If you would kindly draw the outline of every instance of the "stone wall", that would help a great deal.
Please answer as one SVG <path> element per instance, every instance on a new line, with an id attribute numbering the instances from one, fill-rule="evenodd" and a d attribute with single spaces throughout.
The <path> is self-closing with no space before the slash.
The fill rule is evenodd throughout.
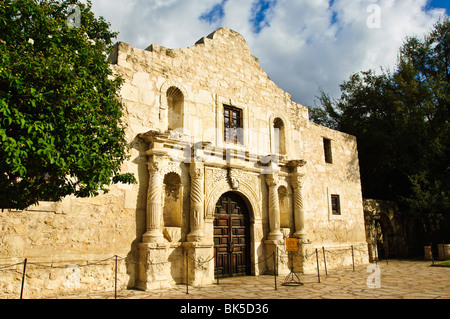
<path id="1" fill-rule="evenodd" d="M 62 294 L 74 294 L 84 291 L 114 291 L 115 260 L 114 256 L 118 255 L 118 288 L 134 287 L 137 261 L 136 251 L 137 241 L 143 230 L 144 211 L 125 199 L 136 185 L 127 189 L 114 188 L 110 193 L 95 198 L 85 199 L 67 198 L 60 203 L 44 202 L 37 206 L 33 206 L 24 211 L 3 210 L 0 214 L 0 227 L 2 236 L 0 238 L 0 298 L 18 298 L 20 294 L 24 259 L 27 258 L 27 264 L 24 291 L 24 298 L 41 298 Z M 19 264 L 13 267 L 7 266 Z"/>

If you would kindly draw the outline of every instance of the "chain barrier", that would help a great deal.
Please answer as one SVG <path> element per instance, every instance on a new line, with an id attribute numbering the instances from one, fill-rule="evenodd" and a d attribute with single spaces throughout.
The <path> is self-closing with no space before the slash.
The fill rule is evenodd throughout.
<path id="1" fill-rule="evenodd" d="M 326 275 L 328 275 L 326 256 L 327 255 L 341 256 L 350 252 L 351 252 L 353 272 L 355 271 L 355 252 L 362 253 L 367 253 L 367 249 L 363 249 L 356 247 L 352 245 L 351 247 L 347 248 L 333 249 L 327 250 L 326 247 L 319 248 L 315 248 L 315 250 L 309 254 L 303 254 L 298 251 L 293 252 L 289 251 L 279 248 L 279 251 L 284 254 L 288 254 L 289 256 L 298 257 L 305 259 L 307 259 L 315 255 L 316 257 L 316 264 L 318 279 L 319 284 L 320 282 L 319 250 L 322 251 L 323 263 L 325 270 Z"/>
<path id="2" fill-rule="evenodd" d="M 114 256 L 94 262 L 88 262 L 83 265 L 74 265 L 73 263 L 61 266 L 53 265 L 61 262 L 30 262 L 26 259 L 22 262 L 15 263 L 7 265 L 0 266 L 0 271 L 7 270 L 18 266 L 23 265 L 23 274 L 21 294 L 21 300 L 22 298 L 23 289 L 27 266 L 33 266 L 37 268 L 52 269 L 67 269 L 72 266 L 76 266 L 80 268 L 99 265 L 107 265 L 107 261 L 115 260 L 115 296 L 117 299 L 117 261 L 125 261 L 129 264 L 139 264 L 142 262 L 137 262 L 114 254 Z M 304 254 L 299 251 L 293 252 L 277 247 L 277 253 L 273 253 L 265 258 L 251 264 L 254 268 L 272 258 L 274 259 L 274 268 L 275 290 L 277 290 L 276 276 L 278 275 L 278 265 L 279 261 L 282 257 L 278 253 L 287 254 L 294 257 L 299 257 L 304 259 L 308 259 L 315 255 L 316 257 L 318 277 L 318 281 L 320 284 L 319 253 L 319 249 L 317 248 L 310 253 Z M 321 250 L 323 255 L 326 274 L 328 275 L 326 263 L 325 253 L 328 254 L 341 256 L 351 251 L 352 255 L 353 271 L 355 271 L 354 252 L 365 253 L 367 250 L 352 246 L 350 248 L 344 249 L 338 249 L 326 250 L 324 246 Z M 157 262 L 155 263 L 147 260 L 150 266 L 169 264 L 179 259 L 183 259 L 187 258 L 196 264 L 202 266 L 208 263 L 214 259 L 215 255 L 205 260 L 195 259 L 187 255 L 182 254 L 180 257 L 169 261 Z M 188 267 L 186 267 L 186 281 L 187 289 L 189 280 L 188 277 Z M 217 280 L 217 284 L 219 284 L 219 276 L 215 273 Z M 11 271 L 19 272 L 18 268 Z M 51 265 L 46 264 L 51 263 Z"/>
<path id="3" fill-rule="evenodd" d="M 22 262 L 18 263 L 9 265 L 3 266 L 0 267 L 0 270 L 11 268 L 19 265 L 23 265 L 24 262 Z"/>
<path id="4" fill-rule="evenodd" d="M 273 254 L 264 259 L 260 261 L 257 261 L 259 262 L 252 264 L 255 266 L 267 261 L 269 258 L 273 258 Z"/>
<path id="5" fill-rule="evenodd" d="M 204 264 L 209 262 L 214 259 L 214 257 L 213 255 L 210 259 L 203 261 L 199 261 L 192 258 L 188 256 L 189 259 L 195 263 L 201 266 Z"/>
<path id="6" fill-rule="evenodd" d="M 8 265 L 0 266 L 0 271 L 10 269 L 18 266 L 23 265 L 23 271 L 21 272 L 22 276 L 21 288 L 20 295 L 20 299 L 23 299 L 23 294 L 25 282 L 27 267 L 32 266 L 36 268 L 51 269 L 68 269 L 71 267 L 75 266 L 78 268 L 82 268 L 91 266 L 102 265 L 107 265 L 106 262 L 111 260 L 115 260 L 115 297 L 117 300 L 117 262 L 120 260 L 124 260 L 128 263 L 138 264 L 135 262 L 130 260 L 126 260 L 126 258 L 115 255 L 106 259 L 101 260 L 93 262 L 89 262 L 84 265 L 80 265 L 72 263 L 62 266 L 56 266 L 52 264 L 59 263 L 54 261 L 46 263 L 47 262 L 29 262 L 27 257 L 23 262 L 16 263 Z M 18 272 L 20 271 L 16 269 L 12 269 L 12 271 Z M 51 266 L 46 264 L 51 263 Z"/>

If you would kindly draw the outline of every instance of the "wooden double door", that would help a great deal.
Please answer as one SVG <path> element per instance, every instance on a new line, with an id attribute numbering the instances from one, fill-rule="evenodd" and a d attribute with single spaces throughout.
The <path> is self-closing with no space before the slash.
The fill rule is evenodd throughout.
<path id="1" fill-rule="evenodd" d="M 249 212 L 246 204 L 242 198 L 237 193 L 229 192 L 223 195 L 216 204 L 214 224 L 214 249 L 215 275 L 219 277 L 243 276 L 251 274 L 250 253 L 250 223 Z"/>

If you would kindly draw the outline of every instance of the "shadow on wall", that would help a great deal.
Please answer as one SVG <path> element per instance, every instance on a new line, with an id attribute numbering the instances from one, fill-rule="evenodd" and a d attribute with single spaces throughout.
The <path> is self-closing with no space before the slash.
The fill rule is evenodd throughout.
<path id="1" fill-rule="evenodd" d="M 346 175 L 346 179 L 348 182 L 355 183 L 361 183 L 360 176 L 360 170 L 358 152 L 357 141 L 355 137 L 348 135 L 344 135 L 344 138 L 346 145 L 351 146 L 351 159 L 347 164 Z"/>

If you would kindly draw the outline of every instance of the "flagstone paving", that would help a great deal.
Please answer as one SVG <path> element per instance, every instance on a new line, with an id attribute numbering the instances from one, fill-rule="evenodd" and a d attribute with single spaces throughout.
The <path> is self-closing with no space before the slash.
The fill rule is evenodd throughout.
<path id="1" fill-rule="evenodd" d="M 319 284 L 317 274 L 298 274 L 303 286 L 284 286 L 285 274 L 277 277 L 275 290 L 275 277 L 270 275 L 227 278 L 220 279 L 219 284 L 216 283 L 202 287 L 188 287 L 188 295 L 185 285 L 177 285 L 172 288 L 161 289 L 149 291 L 127 290 L 118 291 L 117 299 L 450 299 L 450 267 L 432 267 L 428 261 L 389 260 L 388 262 L 382 261 L 377 264 L 380 270 L 380 288 L 369 288 L 367 282 L 373 272 L 368 272 L 368 265 L 355 267 L 355 272 L 352 268 L 334 269 L 328 270 L 328 275 L 321 271 Z M 54 296 L 60 299 L 114 299 L 114 292 L 107 292 L 80 296 Z M 368 283 L 375 283 L 373 280 Z"/>

